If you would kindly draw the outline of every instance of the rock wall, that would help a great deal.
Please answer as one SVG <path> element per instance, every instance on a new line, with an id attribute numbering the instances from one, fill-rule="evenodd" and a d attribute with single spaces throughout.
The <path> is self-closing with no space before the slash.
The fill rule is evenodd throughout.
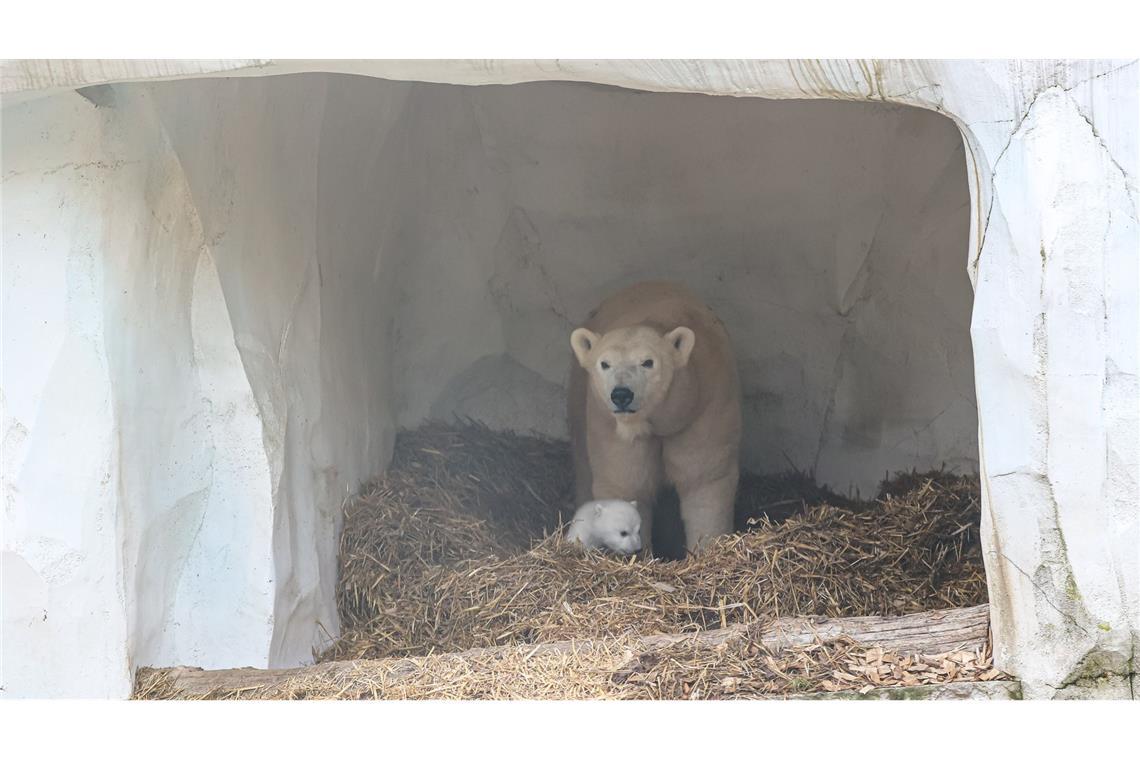
<path id="1" fill-rule="evenodd" d="M 123 101 L 115 109 L 97 109 L 75 93 L 5 110 L 3 136 L 4 429 L 3 666 L 5 694 L 74 697 L 124 694 L 135 664 L 183 660 L 224 665 L 265 663 L 272 629 L 272 497 L 256 409 L 214 265 L 178 164 L 150 108 Z"/>
<path id="2" fill-rule="evenodd" d="M 394 251 L 404 207 L 391 178 L 403 174 L 401 151 L 380 151 L 398 123 L 407 86 L 393 86 L 366 98 L 351 88 L 360 81 L 301 75 L 286 79 L 194 82 L 168 86 L 125 88 L 134 96 L 152 103 L 177 155 L 213 254 L 234 328 L 233 337 L 252 384 L 269 472 L 269 491 L 274 505 L 272 543 L 275 585 L 265 590 L 273 599 L 273 643 L 264 655 L 272 666 L 304 662 L 338 630 L 334 599 L 340 508 L 344 496 L 384 467 L 390 454 L 394 429 L 390 403 L 392 303 L 398 282 Z"/>
<path id="3" fill-rule="evenodd" d="M 4 110 L 4 693 L 45 696 L 126 695 L 136 666 L 177 662 L 207 667 L 274 666 L 300 663 L 338 631 L 334 599 L 339 508 L 345 495 L 385 466 L 394 432 L 389 396 L 390 291 L 397 282 L 383 256 L 385 236 L 399 231 L 366 200 L 388 168 L 362 162 L 355 143 L 321 141 L 320 125 L 338 117 L 324 102 L 348 98 L 354 120 L 373 136 L 400 103 L 400 89 L 360 110 L 355 97 L 316 76 L 165 93 L 140 86 L 101 93 L 99 107 L 75 93 L 9 106 Z M 182 118 L 188 112 L 213 114 L 210 122 Z M 345 207 L 341 193 L 363 201 Z M 317 164 L 336 171 L 318 177 Z"/>
<path id="4" fill-rule="evenodd" d="M 2 164 L 4 203 L 4 694 L 125 694 L 136 664 L 280 665 L 301 661 L 331 620 L 337 506 L 343 493 L 386 463 L 394 425 L 467 409 L 505 425 L 560 429 L 534 413 L 560 394 L 557 335 L 589 308 L 601 283 L 617 287 L 649 269 L 694 280 L 743 342 L 752 425 L 747 454 L 755 467 L 785 454 L 841 487 L 886 466 L 946 458 L 969 465 L 969 349 L 958 326 L 970 302 L 960 271 L 974 284 L 972 335 L 986 558 L 998 664 L 1024 679 L 1027 694 L 1131 692 L 1140 619 L 1140 509 L 1137 494 L 1137 62 L 870 61 L 250 62 L 6 62 Z M 775 103 L 547 85 L 477 90 L 317 76 L 270 79 L 266 75 L 316 70 L 467 85 L 567 79 L 658 92 L 866 101 L 880 104 Z M 230 79 L 66 91 L 116 81 L 224 73 Z M 970 230 L 962 248 L 959 209 L 963 150 Z M 939 116 L 882 108 L 887 101 L 948 115 L 961 138 Z M 461 315 L 463 333 L 448 328 L 443 313 Z"/>

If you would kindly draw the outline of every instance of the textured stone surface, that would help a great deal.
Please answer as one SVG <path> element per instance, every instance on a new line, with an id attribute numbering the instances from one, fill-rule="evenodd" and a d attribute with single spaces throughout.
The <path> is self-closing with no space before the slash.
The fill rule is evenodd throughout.
<path id="1" fill-rule="evenodd" d="M 133 664 L 185 658 L 235 663 L 265 661 L 272 629 L 271 552 L 273 509 L 260 425 L 217 276 L 181 172 L 152 112 L 123 102 L 114 110 L 97 109 L 73 94 L 4 111 L 4 426 L 3 665 L 5 693 L 68 696 L 122 694 Z"/>
<path id="2" fill-rule="evenodd" d="M 604 256 L 607 283 L 618 285 L 654 259 L 638 241 L 677 242 L 669 267 L 687 277 L 713 258 L 702 240 L 751 260 L 753 240 L 763 236 L 772 294 L 733 268 L 722 291 L 726 321 L 768 325 L 759 346 L 795 331 L 818 337 L 790 345 L 833 369 L 833 385 L 774 371 L 798 362 L 757 353 L 751 365 L 757 420 L 779 420 L 789 403 L 763 394 L 802 387 L 803 421 L 750 441 L 749 456 L 762 465 L 776 455 L 771 440 L 800 441 L 812 425 L 820 438 L 788 455 L 835 477 L 884 466 L 882 454 L 896 439 L 911 462 L 958 450 L 970 409 L 937 406 L 971 391 L 961 377 L 970 347 L 950 342 L 919 357 L 907 389 L 937 377 L 902 408 L 868 410 L 880 378 L 858 361 L 840 372 L 843 343 L 882 350 L 942 328 L 908 323 L 923 299 L 951 322 L 969 300 L 939 304 L 923 287 L 965 271 L 974 287 L 971 330 L 984 504 L 983 526 L 998 665 L 1021 677 L 1028 697 L 1132 671 L 1140 625 L 1140 518 L 1137 494 L 1137 64 L 1124 61 L 549 61 L 29 62 L 4 63 L 4 442 L 4 694 L 125 694 L 135 664 L 286 665 L 302 661 L 331 619 L 337 505 L 346 488 L 384 467 L 395 425 L 472 402 L 485 415 L 503 407 L 483 374 L 494 356 L 522 385 L 529 370 L 557 388 L 562 348 L 544 339 L 579 318 L 599 286 L 565 264 L 589 246 L 591 226 L 622 251 Z M 714 107 L 670 110 L 649 96 L 588 88 L 532 97 L 558 110 L 543 130 L 508 89 L 465 90 L 317 76 L 257 78 L 298 71 L 337 71 L 394 79 L 479 85 L 562 79 L 662 92 L 886 102 L 918 106 L 950 117 L 962 133 L 970 231 L 957 264 L 939 248 L 954 245 L 926 201 L 954 206 L 954 140 L 913 135 L 930 116 L 902 113 L 874 161 L 905 154 L 915 170 L 841 174 L 833 193 L 835 228 L 763 193 L 722 221 L 707 216 L 729 196 L 710 186 L 685 199 L 718 160 L 748 168 L 755 157 L 714 147 L 773 144 L 791 125 L 713 121 Z M 109 82 L 222 74 L 235 79 L 67 92 Z M 833 146 L 789 155 L 787 163 L 847 166 L 844 151 Z M 792 234 L 812 223 L 829 232 L 830 258 Z M 820 310 L 819 316 L 781 321 L 781 295 Z M 586 157 L 599 151 L 620 170 L 597 182 Z M 723 109 L 799 108 L 828 105 L 722 101 Z M 653 209 L 625 230 L 605 210 Z M 463 314 L 463 332 L 446 337 L 436 315 Z M 906 183 L 938 172 L 946 197 Z M 881 187 L 883 221 L 857 192 Z M 687 225 L 702 232 L 686 255 L 679 239 Z"/>
<path id="3" fill-rule="evenodd" d="M 962 140 L 950 121 L 925 111 L 855 103 L 783 102 L 638 93 L 612 88 L 546 83 L 484 88 L 418 87 L 407 115 L 412 132 L 403 144 L 419 170 L 401 182 L 414 197 L 407 260 L 400 277 L 406 295 L 397 315 L 396 406 L 399 424 L 414 425 L 456 389 L 447 386 L 500 353 L 539 376 L 528 388 L 504 367 L 496 400 L 486 397 L 483 417 L 519 420 L 513 427 L 551 430 L 548 384 L 564 385 L 570 359 L 567 336 L 607 294 L 640 279 L 661 278 L 685 281 L 724 319 L 738 355 L 745 400 L 744 465 L 759 472 L 784 471 L 790 462 L 838 489 L 872 493 L 887 470 L 946 466 L 976 472 L 976 417 L 968 330 L 972 294 L 963 263 L 969 232 L 969 200 Z"/>

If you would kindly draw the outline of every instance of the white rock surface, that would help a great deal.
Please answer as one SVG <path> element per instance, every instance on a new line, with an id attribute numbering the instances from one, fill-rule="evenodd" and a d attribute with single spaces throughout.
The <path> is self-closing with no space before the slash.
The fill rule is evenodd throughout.
<path id="1" fill-rule="evenodd" d="M 1036 695 L 1104 671 L 1130 677 L 1140 624 L 1140 537 L 1137 490 L 1137 66 L 1135 62 L 675 61 L 14 62 L 3 65 L 4 695 L 124 695 L 137 664 L 284 665 L 299 662 L 336 627 L 334 602 L 336 514 L 345 491 L 386 465 L 394 426 L 453 412 L 559 435 L 561 416 L 536 413 L 559 397 L 567 360 L 563 335 L 606 290 L 652 273 L 689 280 L 722 314 L 738 345 L 749 402 L 747 464 L 777 470 L 788 458 L 836 486 L 866 489 L 888 468 L 981 462 L 984 530 L 997 659 Z M 780 103 L 549 84 L 467 89 L 320 75 L 262 77 L 301 71 L 356 73 L 392 80 L 489 84 L 561 79 L 661 92 L 869 101 L 873 104 Z M 224 73 L 237 79 L 116 86 L 72 94 L 77 86 Z M 973 282 L 972 349 L 964 334 Z M 935 113 L 884 108 L 883 102 L 919 106 Z"/>
<path id="2" fill-rule="evenodd" d="M 224 665 L 264 663 L 273 629 L 272 560 L 273 511 L 261 427 L 210 254 L 180 169 L 151 111 L 130 106 L 97 110 L 76 95 L 38 101 L 4 114 L 4 365 L 3 674 L 6 695 L 87 696 L 122 694 L 133 665 L 186 659 Z"/>

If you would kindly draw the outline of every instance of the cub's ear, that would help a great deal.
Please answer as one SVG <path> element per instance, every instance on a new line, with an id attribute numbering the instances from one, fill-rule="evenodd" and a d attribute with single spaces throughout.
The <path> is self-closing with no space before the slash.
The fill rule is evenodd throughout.
<path id="1" fill-rule="evenodd" d="M 668 333 L 663 337 L 667 340 L 674 352 L 674 357 L 675 367 L 680 368 L 686 366 L 688 362 L 695 343 L 695 333 L 689 328 L 681 326 L 676 328 Z"/>
<path id="2" fill-rule="evenodd" d="M 594 512 L 596 516 L 601 516 L 604 510 L 604 506 L 600 503 L 594 504 Z"/>
<path id="3" fill-rule="evenodd" d="M 600 341 L 600 336 L 585 328 L 578 328 L 573 331 L 570 337 L 570 342 L 573 350 L 580 364 L 584 368 L 589 369 L 591 363 L 590 354 L 594 347 L 596 347 Z"/>
<path id="4" fill-rule="evenodd" d="M 637 506 L 637 501 L 635 500 L 629 502 L 630 505 L 636 508 Z"/>

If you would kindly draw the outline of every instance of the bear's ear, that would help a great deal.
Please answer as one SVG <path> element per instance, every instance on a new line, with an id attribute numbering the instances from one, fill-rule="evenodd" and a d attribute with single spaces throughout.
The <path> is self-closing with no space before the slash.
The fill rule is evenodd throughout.
<path id="1" fill-rule="evenodd" d="M 597 502 L 594 506 L 594 512 L 596 516 L 601 516 L 604 510 L 603 504 Z"/>
<path id="2" fill-rule="evenodd" d="M 590 357 L 590 353 L 598 344 L 600 340 L 600 336 L 585 328 L 578 328 L 572 332 L 570 340 L 572 348 L 580 364 L 584 368 L 589 369 L 591 364 Z"/>
<path id="3" fill-rule="evenodd" d="M 695 333 L 689 328 L 681 326 L 676 328 L 665 335 L 665 339 L 670 345 L 674 352 L 674 363 L 677 368 L 685 367 L 688 362 L 695 343 Z"/>
<path id="4" fill-rule="evenodd" d="M 637 501 L 635 500 L 629 502 L 630 505 L 636 508 L 637 506 Z"/>

